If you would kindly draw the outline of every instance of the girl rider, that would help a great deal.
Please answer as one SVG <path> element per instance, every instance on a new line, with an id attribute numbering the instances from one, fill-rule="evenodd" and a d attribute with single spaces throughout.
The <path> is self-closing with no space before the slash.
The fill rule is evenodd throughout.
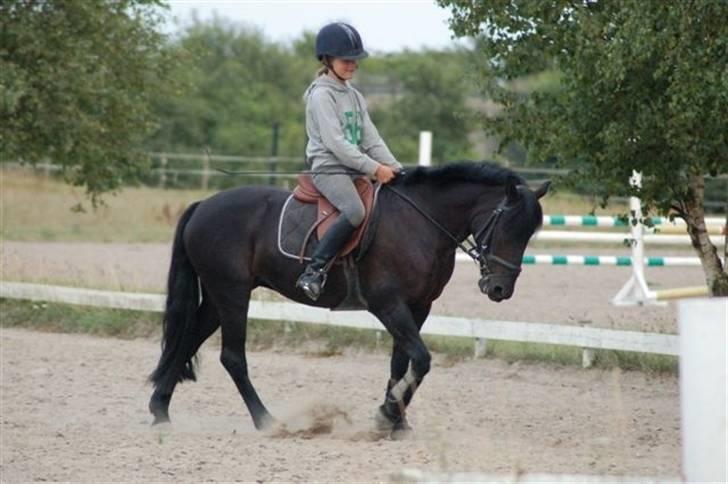
<path id="1" fill-rule="evenodd" d="M 365 217 L 365 210 L 353 183 L 354 178 L 364 175 L 372 177 L 381 183 L 389 183 L 403 167 L 394 157 L 380 136 L 369 116 L 366 102 L 361 94 L 348 83 L 358 68 L 358 61 L 368 56 L 363 47 L 361 37 L 354 27 L 345 23 L 331 23 L 322 28 L 317 35 L 315 47 L 317 57 L 322 65 L 317 77 L 305 91 L 307 144 L 306 158 L 311 167 L 313 182 L 318 189 L 339 211 L 341 215 L 322 238 L 312 256 L 312 260 L 296 283 L 310 299 L 317 300 L 321 293 L 326 279 L 326 272 L 332 261 Z"/>

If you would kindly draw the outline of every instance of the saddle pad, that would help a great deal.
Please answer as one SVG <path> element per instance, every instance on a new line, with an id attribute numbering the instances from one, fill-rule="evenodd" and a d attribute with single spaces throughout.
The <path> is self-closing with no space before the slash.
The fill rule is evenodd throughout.
<path id="1" fill-rule="evenodd" d="M 317 245 L 322 229 L 329 227 L 340 214 L 328 201 L 324 200 L 326 206 L 330 207 L 330 211 L 326 210 L 329 214 L 317 222 L 319 208 L 316 204 L 300 202 L 294 194 L 288 197 L 281 210 L 278 228 L 278 249 L 285 256 L 299 260 L 309 261 Z M 367 213 L 365 220 L 355 232 L 349 242 L 345 244 L 338 257 L 342 257 L 351 253 L 360 245 L 372 219 L 378 193 L 381 185 L 377 185 L 374 189 L 373 196 L 369 197 L 365 202 Z M 310 234 L 315 223 L 316 225 L 316 233 Z"/>
<path id="2" fill-rule="evenodd" d="M 290 195 L 284 204 L 279 218 L 278 235 L 278 248 L 281 253 L 288 257 L 300 260 L 302 247 L 305 242 L 305 238 L 316 221 L 317 213 L 317 204 L 303 203 Z M 312 235 L 305 248 L 305 252 L 303 256 L 303 261 L 310 261 L 318 241 L 316 236 Z"/>

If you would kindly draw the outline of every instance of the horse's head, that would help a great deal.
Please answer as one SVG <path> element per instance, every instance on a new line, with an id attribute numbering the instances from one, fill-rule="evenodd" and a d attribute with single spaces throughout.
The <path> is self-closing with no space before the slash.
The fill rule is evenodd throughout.
<path id="1" fill-rule="evenodd" d="M 533 192 L 525 185 L 506 184 L 505 196 L 494 210 L 480 214 L 473 218 L 471 230 L 476 243 L 477 256 L 481 270 L 481 277 L 479 281 L 480 290 L 492 300 L 498 302 L 511 297 L 514 291 L 515 283 L 521 271 L 521 261 L 529 240 L 542 223 L 542 210 L 538 200 L 547 193 L 550 182 L 546 181 Z"/>

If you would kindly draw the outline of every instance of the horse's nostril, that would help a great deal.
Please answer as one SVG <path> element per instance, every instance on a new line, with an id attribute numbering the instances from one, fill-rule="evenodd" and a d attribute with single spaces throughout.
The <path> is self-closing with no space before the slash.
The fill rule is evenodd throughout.
<path id="1" fill-rule="evenodd" d="M 494 286 L 492 290 L 492 295 L 495 297 L 502 297 L 503 295 L 503 288 L 500 286 Z"/>

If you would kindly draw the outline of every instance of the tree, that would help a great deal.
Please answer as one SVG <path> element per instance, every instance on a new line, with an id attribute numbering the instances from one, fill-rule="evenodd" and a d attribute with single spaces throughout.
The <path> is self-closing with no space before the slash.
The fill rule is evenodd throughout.
<path id="1" fill-rule="evenodd" d="M 158 0 L 4 0 L 0 5 L 0 160 L 34 163 L 45 161 L 59 164 L 67 181 L 85 187 L 95 207 L 101 194 L 137 179 L 147 164 L 141 144 L 155 124 L 150 108 L 151 100 L 175 85 L 169 74 L 177 58 L 175 52 L 167 47 L 165 36 L 157 30 L 162 18 L 158 9 L 163 4 Z"/>
<path id="2" fill-rule="evenodd" d="M 282 154 L 300 155 L 302 162 L 305 137 L 303 125 L 303 93 L 313 76 L 315 64 L 310 61 L 312 54 L 308 52 L 308 69 L 295 52 L 302 45 L 296 44 L 291 48 L 267 40 L 260 30 L 231 23 L 219 18 L 207 22 L 195 21 L 182 33 L 177 41 L 178 47 L 190 55 L 192 62 L 177 69 L 175 76 L 186 81 L 183 96 L 176 93 L 156 100 L 155 108 L 162 120 L 160 127 L 148 141 L 147 145 L 151 150 L 203 152 L 208 147 L 213 153 L 255 156 L 261 156 L 270 154 L 272 124 L 279 123 L 281 136 L 279 149 Z M 307 42 L 305 35 L 299 43 Z"/>
<path id="3" fill-rule="evenodd" d="M 426 50 L 418 52 L 404 52 L 389 55 L 380 59 L 374 58 L 362 61 L 362 78 L 364 91 L 376 76 L 390 90 L 389 101 L 372 106 L 372 117 L 383 137 L 394 153 L 403 161 L 416 161 L 418 157 L 419 132 L 425 130 L 434 132 L 432 152 L 433 159 L 441 162 L 471 157 L 472 148 L 469 138 L 472 112 L 466 103 L 472 88 L 462 71 L 462 64 L 468 61 L 469 52 L 461 50 L 435 51 Z"/>
<path id="4" fill-rule="evenodd" d="M 539 2 L 520 0 L 494 0 L 482 3 L 465 0 L 437 0 L 440 5 L 452 9 L 451 27 L 457 35 L 478 36 L 483 68 L 481 73 L 485 94 L 504 106 L 503 115 L 488 121 L 488 129 L 526 144 L 532 158 L 545 159 L 555 157 L 562 166 L 573 168 L 574 181 L 588 184 L 606 202 L 608 196 L 634 194 L 641 198 L 645 207 L 685 219 L 691 240 L 701 260 L 710 294 L 728 296 L 728 275 L 706 230 L 704 219 L 705 177 L 728 174 L 727 118 L 728 106 L 728 24 L 728 2 L 717 0 L 670 2 L 635 0 L 611 1 L 554 0 Z M 509 89 L 510 81 L 549 70 L 557 71 L 561 79 L 556 89 L 526 93 Z M 643 188 L 638 192 L 626 183 L 633 169 L 643 173 Z"/>

